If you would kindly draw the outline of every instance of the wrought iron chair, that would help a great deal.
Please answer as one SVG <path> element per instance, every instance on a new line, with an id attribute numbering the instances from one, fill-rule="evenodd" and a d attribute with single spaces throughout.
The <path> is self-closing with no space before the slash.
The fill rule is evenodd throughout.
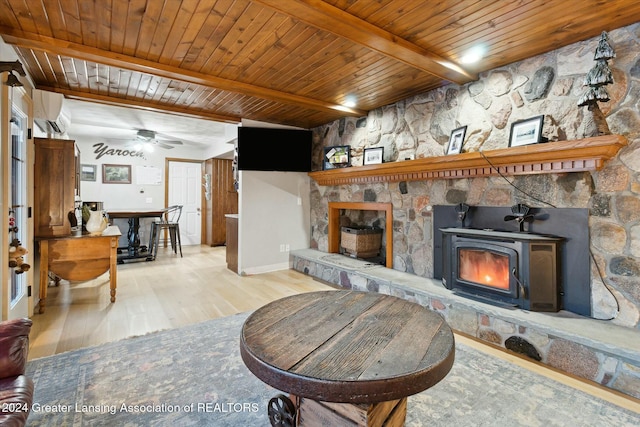
<path id="1" fill-rule="evenodd" d="M 168 207 L 165 211 L 164 218 L 158 221 L 153 222 L 151 226 L 150 245 L 153 258 L 155 260 L 159 246 L 160 234 L 163 230 L 169 234 L 169 238 L 171 243 L 171 247 L 177 255 L 178 249 L 182 258 L 182 252 L 180 234 L 179 221 L 183 206 L 181 205 L 175 205 Z M 165 244 L 165 248 L 167 243 L 166 233 L 164 238 Z"/>

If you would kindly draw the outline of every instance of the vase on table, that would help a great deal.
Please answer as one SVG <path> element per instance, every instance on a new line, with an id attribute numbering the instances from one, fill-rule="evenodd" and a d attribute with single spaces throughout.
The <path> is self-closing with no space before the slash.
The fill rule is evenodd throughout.
<path id="1" fill-rule="evenodd" d="M 86 229 L 89 233 L 94 234 L 100 234 L 106 229 L 107 225 L 107 220 L 103 215 L 103 211 L 89 211 L 89 218 L 86 224 Z"/>

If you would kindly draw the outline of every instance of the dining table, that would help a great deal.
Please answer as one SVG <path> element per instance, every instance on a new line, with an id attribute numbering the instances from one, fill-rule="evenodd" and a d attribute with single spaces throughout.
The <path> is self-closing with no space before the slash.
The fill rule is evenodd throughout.
<path id="1" fill-rule="evenodd" d="M 128 220 L 128 229 L 127 236 L 128 242 L 127 247 L 118 247 L 118 263 L 121 264 L 128 260 L 139 260 L 143 259 L 147 261 L 153 261 L 154 257 L 151 248 L 141 244 L 140 239 L 140 219 L 145 218 L 156 218 L 161 219 L 166 212 L 166 209 L 113 209 L 105 211 L 110 222 L 114 219 L 120 218 Z"/>

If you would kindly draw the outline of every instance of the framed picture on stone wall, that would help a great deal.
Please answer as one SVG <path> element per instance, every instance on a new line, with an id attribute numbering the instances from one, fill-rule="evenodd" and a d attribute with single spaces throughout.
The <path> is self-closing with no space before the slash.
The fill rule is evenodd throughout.
<path id="1" fill-rule="evenodd" d="M 323 165 L 323 170 L 346 167 L 351 166 L 350 148 L 349 144 L 344 146 L 332 146 L 324 148 Z"/>
<path id="2" fill-rule="evenodd" d="M 538 116 L 512 123 L 511 128 L 509 142 L 509 147 L 513 147 L 538 143 L 542 141 L 542 130 L 544 115 Z"/>
<path id="3" fill-rule="evenodd" d="M 383 159 L 384 147 L 375 147 L 373 148 L 365 148 L 364 150 L 363 165 L 379 164 L 383 163 Z"/>
<path id="4" fill-rule="evenodd" d="M 467 126 L 463 126 L 452 131 L 447 148 L 446 154 L 457 154 L 461 153 L 462 146 L 464 142 Z"/>

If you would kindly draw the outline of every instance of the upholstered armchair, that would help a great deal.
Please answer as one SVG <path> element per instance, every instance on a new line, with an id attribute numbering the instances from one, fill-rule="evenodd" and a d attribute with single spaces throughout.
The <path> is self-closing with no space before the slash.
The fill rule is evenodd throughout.
<path id="1" fill-rule="evenodd" d="M 5 427 L 24 426 L 26 422 L 33 400 L 34 386 L 32 380 L 24 375 L 28 355 L 29 335 L 32 323 L 31 319 L 14 319 L 0 323 L 0 425 Z"/>

